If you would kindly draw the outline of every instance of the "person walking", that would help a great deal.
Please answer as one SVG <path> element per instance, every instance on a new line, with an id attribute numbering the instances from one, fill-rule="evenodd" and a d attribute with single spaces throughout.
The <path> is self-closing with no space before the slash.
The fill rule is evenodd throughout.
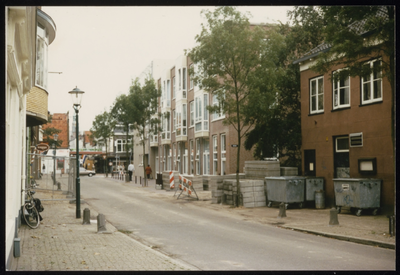
<path id="1" fill-rule="evenodd" d="M 134 166 L 132 162 L 131 162 L 128 167 L 129 179 L 131 182 L 132 180 L 132 175 L 134 170 Z"/>
<path id="2" fill-rule="evenodd" d="M 150 175 L 152 172 L 152 170 L 149 164 L 145 169 L 147 177 L 147 179 L 150 179 Z"/>

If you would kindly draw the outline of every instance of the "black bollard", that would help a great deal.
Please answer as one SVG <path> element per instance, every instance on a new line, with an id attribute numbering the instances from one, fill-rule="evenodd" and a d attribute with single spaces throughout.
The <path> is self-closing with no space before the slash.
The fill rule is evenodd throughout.
<path id="1" fill-rule="evenodd" d="M 59 182 L 57 182 L 57 188 L 58 186 L 57 190 L 61 190 L 61 183 Z"/>
<path id="2" fill-rule="evenodd" d="M 396 235 L 395 230 L 396 223 L 395 220 L 395 216 L 393 215 L 389 215 L 387 216 L 389 219 L 389 233 L 391 237 L 392 237 Z"/>
<path id="3" fill-rule="evenodd" d="M 332 208 L 330 211 L 330 219 L 329 226 L 332 226 L 339 225 L 338 218 L 338 212 L 336 208 Z"/>
<path id="4" fill-rule="evenodd" d="M 98 230 L 97 233 L 102 233 L 107 231 L 105 224 L 105 216 L 103 214 L 99 214 L 97 217 L 97 226 Z"/>
<path id="5" fill-rule="evenodd" d="M 83 225 L 90 225 L 90 210 L 87 208 L 85 208 L 83 212 Z"/>
<path id="6" fill-rule="evenodd" d="M 280 203 L 279 207 L 279 211 L 278 218 L 288 217 L 286 215 L 286 208 L 284 203 L 282 203 L 284 202 Z"/>

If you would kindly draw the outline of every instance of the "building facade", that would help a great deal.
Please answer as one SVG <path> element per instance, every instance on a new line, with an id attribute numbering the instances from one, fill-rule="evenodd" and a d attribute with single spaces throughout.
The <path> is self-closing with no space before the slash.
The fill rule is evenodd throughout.
<path id="1" fill-rule="evenodd" d="M 302 161 L 305 176 L 325 177 L 326 200 L 328 205 L 334 205 L 335 197 L 334 178 L 375 178 L 382 179 L 380 199 L 383 212 L 392 212 L 394 205 L 394 152 L 392 136 L 392 121 L 391 112 L 393 100 L 393 94 L 387 78 L 382 76 L 382 72 L 369 75 L 365 77 L 352 77 L 339 81 L 333 81 L 333 75 L 341 70 L 346 69 L 342 66 L 333 67 L 330 71 L 324 74 L 319 74 L 311 70 L 310 66 L 314 64 L 313 55 L 306 56 L 295 62 L 300 63 L 301 79 L 301 114 L 302 136 Z M 365 66 L 373 67 L 388 59 L 385 55 L 377 58 L 365 58 Z"/>
<path id="2" fill-rule="evenodd" d="M 40 125 L 47 122 L 47 48 L 55 38 L 56 28 L 52 18 L 35 6 L 19 6 L 13 7 L 5 7 L 6 39 L 6 90 L 5 94 L 6 116 L 6 125 L 5 129 L 6 145 L 5 151 L 6 159 L 6 167 L 5 171 L 6 179 L 6 201 L 5 232 L 6 240 L 5 244 L 6 268 L 10 268 L 14 260 L 14 249 L 16 233 L 21 222 L 21 207 L 24 202 L 24 190 L 31 174 L 29 153 L 33 152 L 36 144 L 41 141 Z"/>
<path id="3" fill-rule="evenodd" d="M 153 169 L 152 178 L 164 171 L 177 171 L 182 174 L 198 176 L 205 175 L 224 175 L 236 173 L 237 147 L 237 133 L 232 126 L 222 124 L 226 115 L 219 113 L 210 113 L 207 108 L 210 104 L 219 104 L 218 99 L 211 94 L 201 89 L 190 79 L 189 70 L 194 64 L 187 56 L 182 55 L 175 60 L 156 81 L 162 92 L 159 102 L 158 112 L 162 114 L 161 125 L 162 131 L 158 134 L 149 136 L 150 148 L 150 153 L 147 160 Z M 254 160 L 252 151 L 246 151 L 242 145 L 239 173 L 243 173 L 243 168 L 246 160 Z"/>

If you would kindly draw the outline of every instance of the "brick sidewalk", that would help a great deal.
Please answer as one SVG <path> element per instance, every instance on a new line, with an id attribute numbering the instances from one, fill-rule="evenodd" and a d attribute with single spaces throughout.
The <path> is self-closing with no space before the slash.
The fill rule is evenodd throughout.
<path id="1" fill-rule="evenodd" d="M 21 225 L 19 235 L 21 242 L 21 256 L 13 262 L 12 270 L 19 271 L 54 271 L 103 270 L 160 270 L 165 271 L 180 270 L 193 270 L 194 268 L 170 258 L 144 245 L 120 232 L 110 224 L 106 222 L 107 233 L 97 233 L 97 214 L 91 210 L 91 225 L 82 225 L 82 219 L 75 219 L 75 204 L 70 204 L 68 200 L 60 201 L 42 201 L 45 209 L 41 214 L 44 218 L 38 229 L 31 229 L 25 225 Z M 38 191 L 36 197 L 42 198 L 48 194 Z M 59 197 L 58 193 L 53 197 L 60 199 L 66 196 Z M 87 205 L 81 204 L 82 211 Z"/>

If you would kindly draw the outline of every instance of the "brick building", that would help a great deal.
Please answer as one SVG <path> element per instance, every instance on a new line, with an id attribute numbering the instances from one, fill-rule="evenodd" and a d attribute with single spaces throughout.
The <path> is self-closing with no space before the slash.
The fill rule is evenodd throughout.
<path id="1" fill-rule="evenodd" d="M 69 147 L 69 112 L 65 113 L 54 113 L 52 116 L 52 120 L 51 122 L 44 125 L 43 124 L 43 129 L 52 128 L 53 128 L 57 129 L 61 131 L 58 135 L 58 140 L 62 140 L 62 144 L 57 148 L 60 149 L 68 149 Z"/>

